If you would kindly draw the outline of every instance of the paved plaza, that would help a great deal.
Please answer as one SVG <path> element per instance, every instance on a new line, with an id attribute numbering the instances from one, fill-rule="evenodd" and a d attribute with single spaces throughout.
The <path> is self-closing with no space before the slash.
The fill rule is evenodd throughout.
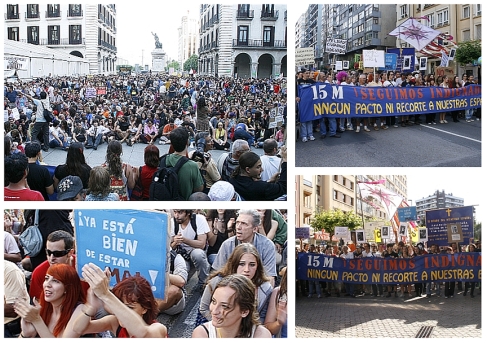
<path id="1" fill-rule="evenodd" d="M 358 296 L 354 299 L 347 296 L 322 298 L 318 299 L 315 294 L 313 298 L 300 296 L 296 298 L 296 304 L 295 333 L 297 338 L 414 338 L 418 336 L 426 336 L 432 338 L 481 338 L 481 298 L 478 287 L 475 291 L 475 297 L 465 296 L 459 291 L 455 291 L 455 297 L 446 299 L 443 295 L 439 296 L 402 298 L 393 296 L 390 298 L 374 297 L 370 295 Z"/>

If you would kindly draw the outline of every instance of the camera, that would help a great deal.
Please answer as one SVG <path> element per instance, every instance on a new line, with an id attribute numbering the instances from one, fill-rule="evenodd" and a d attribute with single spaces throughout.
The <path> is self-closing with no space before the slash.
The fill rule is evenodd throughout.
<path id="1" fill-rule="evenodd" d="M 193 152 L 192 159 L 194 161 L 203 163 L 210 158 L 210 154 L 206 153 L 205 154 L 206 140 L 203 136 L 196 141 L 196 151 Z"/>

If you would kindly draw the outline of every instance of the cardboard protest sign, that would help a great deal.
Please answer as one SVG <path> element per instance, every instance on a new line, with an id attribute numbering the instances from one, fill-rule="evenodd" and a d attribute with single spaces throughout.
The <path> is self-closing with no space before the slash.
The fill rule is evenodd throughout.
<path id="1" fill-rule="evenodd" d="M 95 264 L 102 269 L 109 268 L 112 275 L 109 286 L 113 286 L 127 277 L 139 275 L 147 279 L 151 285 L 155 297 L 164 299 L 169 270 L 167 263 L 169 255 L 168 241 L 168 214 L 161 212 L 137 210 L 75 210 L 74 218 L 77 253 L 77 269 L 81 277 L 82 266 L 90 262 Z"/>

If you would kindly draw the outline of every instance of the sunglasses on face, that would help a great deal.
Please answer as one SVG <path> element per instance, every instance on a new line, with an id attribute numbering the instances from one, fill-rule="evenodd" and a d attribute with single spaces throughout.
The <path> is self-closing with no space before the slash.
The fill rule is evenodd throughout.
<path id="1" fill-rule="evenodd" d="M 69 249 L 61 251 L 52 251 L 48 249 L 46 249 L 46 253 L 48 257 L 49 256 L 54 255 L 54 257 L 62 257 L 69 253 L 69 251 L 72 249 Z"/>

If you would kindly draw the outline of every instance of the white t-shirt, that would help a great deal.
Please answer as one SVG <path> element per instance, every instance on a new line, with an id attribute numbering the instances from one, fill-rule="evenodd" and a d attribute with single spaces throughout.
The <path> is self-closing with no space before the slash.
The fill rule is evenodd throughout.
<path id="1" fill-rule="evenodd" d="M 196 214 L 197 235 L 207 234 L 210 230 L 206 218 L 202 215 Z M 179 229 L 178 234 L 181 233 L 185 238 L 193 240 L 195 239 L 195 231 L 191 225 L 191 219 L 184 230 L 179 223 Z M 196 248 L 194 248 L 184 243 L 182 243 L 181 246 L 183 248 L 189 253 Z M 174 220 L 171 220 L 171 234 L 170 232 L 171 238 L 175 236 Z"/>
<path id="2" fill-rule="evenodd" d="M 279 168 L 281 160 L 278 156 L 272 156 L 264 155 L 260 157 L 262 164 L 263 171 L 261 175 L 261 180 L 264 181 L 268 181 L 273 175 L 279 171 Z"/>

